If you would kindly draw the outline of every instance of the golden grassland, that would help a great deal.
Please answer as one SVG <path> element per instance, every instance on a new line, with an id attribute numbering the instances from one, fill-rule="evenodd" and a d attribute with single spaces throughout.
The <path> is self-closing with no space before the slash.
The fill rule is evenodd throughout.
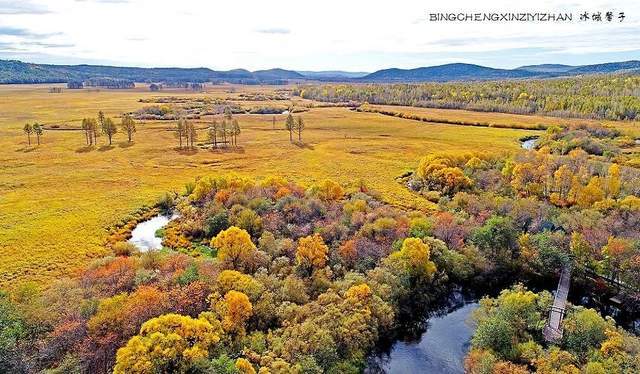
<path id="1" fill-rule="evenodd" d="M 307 184 L 329 178 L 354 188 L 361 179 L 389 203 L 426 210 L 432 204 L 410 192 L 395 180 L 398 175 L 415 167 L 420 157 L 431 152 L 451 150 L 476 151 L 518 150 L 518 138 L 533 133 L 525 130 L 473 127 L 416 122 L 372 113 L 360 113 L 344 108 L 314 108 L 302 114 L 307 125 L 303 135 L 304 145 L 291 144 L 283 124 L 284 116 L 278 115 L 277 130 L 272 130 L 272 115 L 237 115 L 242 128 L 238 149 L 225 151 L 198 150 L 186 152 L 177 149 L 171 121 L 140 122 L 132 144 L 127 144 L 125 134 L 116 134 L 113 147 L 105 147 L 106 138 L 101 136 L 98 148 L 86 148 L 82 131 L 49 130 L 44 135 L 42 145 L 29 147 L 22 129 L 25 121 L 79 127 L 82 117 L 95 116 L 99 109 L 114 117 L 148 104 L 140 103 L 138 99 L 159 96 L 199 97 L 204 96 L 226 98 L 242 92 L 272 91 L 274 87 L 256 87 L 222 86 L 208 87 L 204 94 L 175 90 L 151 92 L 143 88 L 132 90 L 66 90 L 61 94 L 48 93 L 49 85 L 0 86 L 0 287 L 11 287 L 24 280 L 45 283 L 53 278 L 72 274 L 92 259 L 105 253 L 104 244 L 108 228 L 142 206 L 153 204 L 165 190 L 182 191 L 184 184 L 198 176 L 232 172 L 253 177 L 279 175 Z M 443 111 L 453 117 L 488 115 L 496 122 L 502 115 L 457 111 Z M 537 117 L 515 116 L 514 121 L 539 121 Z M 205 128 L 210 118 L 198 121 L 198 127 Z M 242 105 L 253 106 L 261 103 L 237 101 Z M 203 130 L 198 139 L 204 141 L 205 135 Z"/>

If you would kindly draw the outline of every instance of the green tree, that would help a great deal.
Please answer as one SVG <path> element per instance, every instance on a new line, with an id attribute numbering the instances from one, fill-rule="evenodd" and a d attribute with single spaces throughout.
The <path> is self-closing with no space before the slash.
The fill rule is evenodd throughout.
<path id="1" fill-rule="evenodd" d="M 285 124 L 286 129 L 289 131 L 290 137 L 290 142 L 293 142 L 293 133 L 295 129 L 295 121 L 293 116 L 290 111 L 286 119 Z"/>
<path id="2" fill-rule="evenodd" d="M 31 144 L 30 137 L 33 132 L 33 126 L 30 124 L 28 123 L 24 125 L 23 130 L 25 134 L 26 134 L 28 138 L 28 143 L 30 147 Z"/>
<path id="3" fill-rule="evenodd" d="M 100 127 L 101 129 L 104 126 L 105 116 L 103 112 L 104 111 L 99 111 L 98 114 L 97 120 L 98 124 Z"/>
<path id="4" fill-rule="evenodd" d="M 217 148 L 218 144 L 218 140 L 217 136 L 219 131 L 219 127 L 220 127 L 219 123 L 214 119 L 211 126 L 208 130 L 208 136 L 209 140 L 211 143 L 213 148 Z"/>
<path id="5" fill-rule="evenodd" d="M 112 145 L 112 140 L 113 136 L 117 133 L 117 128 L 115 124 L 111 119 L 112 118 L 105 118 L 102 122 L 102 133 L 106 135 L 109 141 L 109 145 Z"/>
<path id="6" fill-rule="evenodd" d="M 406 274 L 416 280 L 429 280 L 436 271 L 436 266 L 430 259 L 430 247 L 418 238 L 406 238 L 403 242 L 400 251 L 393 252 L 387 259 L 386 263 L 399 274 Z"/>
<path id="7" fill-rule="evenodd" d="M 562 344 L 566 349 L 580 357 L 584 358 L 593 347 L 598 347 L 606 338 L 605 330 L 614 328 L 611 323 L 602 318 L 594 309 L 588 309 L 578 308 L 578 310 L 569 314 L 563 323 L 564 331 Z"/>
<path id="8" fill-rule="evenodd" d="M 237 138 L 241 131 L 238 121 L 235 118 L 232 122 L 231 133 L 232 133 L 233 141 L 233 145 L 236 146 L 237 146 Z"/>
<path id="9" fill-rule="evenodd" d="M 34 123 L 33 128 L 33 132 L 36 134 L 37 138 L 37 144 L 40 145 L 40 139 L 44 132 L 44 128 L 43 125 L 36 123 Z"/>
<path id="10" fill-rule="evenodd" d="M 187 123 L 185 119 L 183 118 L 179 118 L 176 124 L 176 132 L 175 134 L 177 138 L 178 136 L 179 142 L 179 148 L 182 149 L 183 147 L 183 138 L 186 136 L 187 132 Z"/>
<path id="11" fill-rule="evenodd" d="M 85 133 L 86 143 L 88 145 L 93 145 L 96 137 L 97 121 L 93 118 L 84 118 L 82 121 L 82 129 L 83 129 Z"/>
<path id="12" fill-rule="evenodd" d="M 10 300 L 9 297 L 0 291 L 0 372 L 4 373 L 19 372 L 21 354 L 20 343 L 25 342 L 28 335 L 27 325 L 23 317 Z"/>
<path id="13" fill-rule="evenodd" d="M 302 141 L 301 135 L 305 127 L 305 124 L 302 117 L 300 115 L 297 119 L 295 126 L 295 129 L 298 134 L 298 138 L 299 142 L 303 142 Z"/>
<path id="14" fill-rule="evenodd" d="M 121 125 L 121 127 L 125 133 L 127 133 L 128 138 L 128 142 L 132 142 L 132 136 L 136 131 L 136 124 L 133 118 L 129 114 L 125 114 L 122 118 Z"/>
<path id="15" fill-rule="evenodd" d="M 510 218 L 497 216 L 494 215 L 486 221 L 484 225 L 476 230 L 472 236 L 472 240 L 481 250 L 490 255 L 491 259 L 504 264 L 508 264 L 517 257 L 517 244 L 518 232 Z"/>

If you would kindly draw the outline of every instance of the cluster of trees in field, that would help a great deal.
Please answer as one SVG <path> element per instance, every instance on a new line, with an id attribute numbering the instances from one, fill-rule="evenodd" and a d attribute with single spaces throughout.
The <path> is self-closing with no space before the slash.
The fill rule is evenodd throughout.
<path id="1" fill-rule="evenodd" d="M 126 89 L 135 88 L 135 83 L 130 80 L 119 79 L 109 78 L 90 78 L 83 81 L 83 85 L 89 87 L 102 87 L 116 89 Z"/>
<path id="2" fill-rule="evenodd" d="M 233 117 L 233 113 L 231 107 L 225 107 L 222 120 L 219 122 L 215 117 L 212 121 L 210 125 L 206 130 L 207 139 L 212 148 L 227 147 L 230 145 L 233 147 L 238 147 L 238 137 L 241 133 L 241 128 L 238 120 Z M 176 123 L 175 134 L 179 141 L 179 148 L 193 148 L 198 136 L 198 130 L 194 122 L 182 117 Z M 290 142 L 294 142 L 294 133 L 298 137 L 298 142 L 302 143 L 302 135 L 305 128 L 305 122 L 301 116 L 294 118 L 290 111 L 285 120 L 285 127 L 289 134 Z M 276 119 L 274 115 L 272 119 L 272 129 L 276 130 Z"/>
<path id="3" fill-rule="evenodd" d="M 234 147 L 238 146 L 237 139 L 241 132 L 241 128 L 238 120 L 234 118 L 231 109 L 229 107 L 225 108 L 223 118 L 221 122 L 214 118 L 209 126 L 206 130 L 207 138 L 213 150 L 222 146 L 227 147 L 230 145 Z M 175 134 L 179 141 L 179 148 L 193 148 L 198 136 L 198 130 L 194 122 L 182 116 L 176 123 Z"/>
<path id="4" fill-rule="evenodd" d="M 640 173 L 637 169 L 590 159 L 587 153 L 580 149 L 573 150 L 567 155 L 552 155 L 547 147 L 536 151 L 524 152 L 511 156 L 489 156 L 478 154 L 435 154 L 423 158 L 408 185 L 415 190 L 420 191 L 428 198 L 439 203 L 441 210 L 435 221 L 448 222 L 448 229 L 439 228 L 434 237 L 441 239 L 451 248 L 467 248 L 484 250 L 490 265 L 511 269 L 522 269 L 541 274 L 550 274 L 568 264 L 573 264 L 578 271 L 598 275 L 624 283 L 636 290 L 629 294 L 629 307 L 638 306 L 634 299 L 640 296 L 640 192 Z"/>
<path id="5" fill-rule="evenodd" d="M 632 137 L 625 135 L 616 129 L 603 127 L 598 125 L 570 125 L 572 126 L 558 127 L 552 126 L 536 141 L 534 146 L 537 150 L 544 148 L 557 155 L 565 155 L 573 150 L 580 149 L 593 156 L 602 156 L 603 159 L 621 164 L 636 166 L 637 162 L 637 154 L 624 151 L 636 146 L 636 140 Z"/>
<path id="6" fill-rule="evenodd" d="M 24 125 L 23 130 L 23 131 L 26 135 L 28 140 L 28 145 L 31 146 L 31 137 L 34 133 L 35 134 L 37 141 L 37 145 L 40 145 L 41 139 L 43 135 L 45 130 L 44 125 L 40 124 L 36 122 L 32 124 L 28 123 Z"/>
<path id="7" fill-rule="evenodd" d="M 118 127 L 112 119 L 105 116 L 103 112 L 99 110 L 97 118 L 83 118 L 81 127 L 84 133 L 86 145 L 91 146 L 99 144 L 97 138 L 101 135 L 105 135 L 108 141 L 108 145 L 111 146 L 113 138 L 118 132 Z M 132 142 L 134 133 L 136 133 L 136 121 L 128 114 L 124 114 L 121 119 L 120 128 L 127 136 L 128 142 Z"/>
<path id="8" fill-rule="evenodd" d="M 547 128 L 547 131 L 536 139 L 533 148 L 538 149 L 543 149 L 555 155 L 566 155 L 575 150 L 581 150 L 585 152 L 589 155 L 602 160 L 636 168 L 640 167 L 640 158 L 637 152 L 632 151 L 637 144 L 637 140 L 630 136 L 624 134 L 616 129 L 595 125 L 580 124 L 561 127 L 553 126 Z"/>
<path id="9" fill-rule="evenodd" d="M 84 83 L 81 81 L 69 81 L 67 84 L 67 88 L 72 89 L 81 89 L 84 87 Z"/>
<path id="10" fill-rule="evenodd" d="M 162 98 L 140 99 L 140 102 L 151 103 L 155 104 L 140 108 L 133 113 L 134 117 L 141 120 L 174 120 L 182 117 L 190 119 L 198 119 L 204 116 L 222 114 L 227 110 L 231 110 L 232 114 L 285 114 L 287 111 L 291 113 L 300 113 L 310 110 L 304 107 L 284 106 L 277 106 L 267 105 L 244 108 L 239 104 L 231 101 L 218 99 L 203 98 L 160 97 Z"/>
<path id="11" fill-rule="evenodd" d="M 380 337 L 390 333 L 401 318 L 407 318 L 415 305 L 428 303 L 446 277 L 444 271 L 439 271 L 432 253 L 442 256 L 443 243 L 424 234 L 425 216 L 418 213 L 408 214 L 384 205 L 363 191 L 347 195 L 341 186 L 328 180 L 306 188 L 276 177 L 257 182 L 237 177 L 202 178 L 188 185 L 184 196 L 168 195 L 162 199 L 162 207 L 175 209 L 181 216 L 163 230 L 165 250 L 140 253 L 129 243 L 118 241 L 111 245 L 114 254 L 93 262 L 78 278 L 58 280 L 43 290 L 30 283 L 0 297 L 0 326 L 4 326 L 0 347 L 0 371 L 22 373 L 50 368 L 50 372 L 139 373 L 360 373 L 366 356 Z"/>
<path id="12" fill-rule="evenodd" d="M 362 373 L 367 356 L 382 336 L 392 336 L 396 328 L 439 297 L 452 283 L 477 285 L 500 278 L 507 280 L 526 275 L 552 277 L 568 264 L 574 267 L 574 279 L 588 287 L 587 277 L 618 284 L 625 307 L 640 309 L 640 170 L 588 154 L 581 144 L 564 153 L 552 144 L 576 138 L 552 128 L 542 137 L 540 149 L 513 154 L 443 153 L 423 157 L 407 184 L 437 204 L 437 211 L 428 214 L 391 207 L 381 203 L 363 182 L 349 194 L 338 184 L 328 180 L 304 187 L 275 176 L 259 181 L 232 176 L 200 178 L 186 186 L 184 194 L 166 193 L 158 203 L 158 209 L 179 213 L 161 232 L 164 250 L 141 253 L 125 239 L 134 225 L 126 224 L 106 241 L 111 254 L 95 261 L 74 278 L 59 280 L 43 288 L 28 283 L 0 296 L 0 372 L 36 372 L 157 373 Z M 640 356 L 639 341 L 590 309 L 571 308 L 564 323 L 565 335 L 556 348 L 542 343 L 541 330 L 551 298 L 516 287 L 503 292 L 497 299 L 484 299 L 475 317 L 478 325 L 466 363 L 469 373 L 637 372 Z M 616 139 L 607 129 L 576 129 L 598 139 Z M 215 131 L 215 144 L 237 144 L 232 134 Z M 291 141 L 299 124 L 290 113 L 285 122 Z M 223 118 L 226 128 L 234 129 L 233 113 L 228 109 Z M 197 136 L 189 134 L 179 140 L 192 146 Z M 196 134 L 198 130 L 185 120 L 181 125 Z M 603 286 L 594 297 L 611 296 Z"/>
<path id="13" fill-rule="evenodd" d="M 640 373 L 640 339 L 620 328 L 616 327 L 613 320 L 602 318 L 595 310 L 578 307 L 570 307 L 564 320 L 564 335 L 562 341 L 557 345 L 548 346 L 543 338 L 542 327 L 545 323 L 545 316 L 553 301 L 551 294 L 545 291 L 537 294 L 521 286 L 505 290 L 497 298 L 486 298 L 481 300 L 479 309 L 473 314 L 478 327 L 472 339 L 472 348 L 465 361 L 466 372 L 470 374 L 486 374 L 503 373 L 516 374 L 541 373 L 586 374 L 611 373 Z"/>
<path id="14" fill-rule="evenodd" d="M 306 85 L 296 88 L 293 93 L 303 98 L 331 102 L 344 102 L 353 101 L 361 103 L 399 105 L 434 108 L 463 109 L 490 112 L 499 112 L 523 114 L 541 114 L 557 116 L 619 120 L 633 120 L 640 116 L 640 75 L 603 75 L 595 76 L 558 79 L 452 83 L 394 84 L 358 84 Z"/>
<path id="15" fill-rule="evenodd" d="M 298 142 L 302 142 L 302 134 L 305 128 L 305 123 L 302 117 L 298 116 L 295 120 L 291 111 L 287 115 L 285 122 L 285 126 L 289 133 L 290 142 L 293 142 L 293 134 L 296 133 L 298 138 Z"/>
<path id="16" fill-rule="evenodd" d="M 575 149 L 581 149 L 591 155 L 606 156 L 609 160 L 620 153 L 622 147 L 633 146 L 635 142 L 633 138 L 627 136 L 623 136 L 617 129 L 607 128 L 597 125 L 583 125 L 576 125 L 561 127 L 552 127 L 548 128 L 544 135 L 539 138 L 534 147 L 538 149 L 545 147 L 549 148 L 552 153 L 565 155 Z"/>

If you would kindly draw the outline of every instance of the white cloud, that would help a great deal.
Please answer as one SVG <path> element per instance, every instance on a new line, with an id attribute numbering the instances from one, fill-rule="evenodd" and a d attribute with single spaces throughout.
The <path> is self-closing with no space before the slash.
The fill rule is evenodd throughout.
<path id="1" fill-rule="evenodd" d="M 14 1 L 16 0 L 0 0 L 0 14 L 10 15 L 27 14 L 43 14 L 50 13 L 48 9 L 45 5 L 35 4 L 28 0 Z"/>

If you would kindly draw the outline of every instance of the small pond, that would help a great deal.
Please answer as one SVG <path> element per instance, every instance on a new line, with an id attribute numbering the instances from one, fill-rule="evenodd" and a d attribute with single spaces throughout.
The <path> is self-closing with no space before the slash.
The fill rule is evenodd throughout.
<path id="1" fill-rule="evenodd" d="M 140 222 L 131 233 L 132 237 L 128 241 L 135 245 L 140 251 L 147 251 L 162 248 L 162 238 L 156 237 L 156 231 L 164 227 L 173 219 L 177 217 L 176 215 L 170 216 L 161 214 L 146 221 Z"/>
<path id="2" fill-rule="evenodd" d="M 523 149 L 529 150 L 533 150 L 538 140 L 538 138 L 531 138 L 533 139 L 528 139 L 521 142 L 521 145 Z"/>

